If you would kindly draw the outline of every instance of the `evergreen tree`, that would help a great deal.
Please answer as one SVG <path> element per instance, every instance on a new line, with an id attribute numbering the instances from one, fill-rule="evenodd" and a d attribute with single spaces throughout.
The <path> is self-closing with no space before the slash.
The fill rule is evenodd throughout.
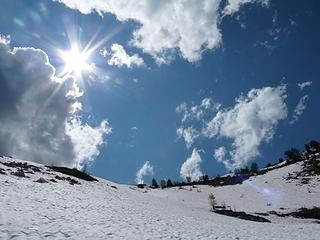
<path id="1" fill-rule="evenodd" d="M 269 162 L 266 166 L 266 168 L 268 168 L 272 166 L 271 162 L 270 164 Z"/>
<path id="2" fill-rule="evenodd" d="M 299 150 L 295 148 L 292 148 L 290 149 L 286 151 L 285 150 L 285 154 L 287 158 L 287 160 L 290 162 L 294 162 L 292 163 L 298 162 L 302 160 L 302 158 L 301 154 Z"/>
<path id="3" fill-rule="evenodd" d="M 314 140 L 311 140 L 308 145 L 307 143 L 306 146 L 308 146 L 308 149 L 307 148 L 305 149 L 309 152 L 308 153 L 315 153 L 320 152 L 320 143 Z M 309 149 L 309 151 L 308 150 Z"/>
<path id="4" fill-rule="evenodd" d="M 210 179 L 209 178 L 208 175 L 204 175 L 203 177 L 203 181 L 206 182 Z"/>
<path id="5" fill-rule="evenodd" d="M 167 182 L 166 186 L 167 184 L 167 187 L 172 187 L 173 185 L 170 179 L 168 179 Z"/>
<path id="6" fill-rule="evenodd" d="M 237 168 L 235 169 L 234 170 L 235 175 L 236 174 L 240 174 L 241 173 L 241 169 Z"/>
<path id="7" fill-rule="evenodd" d="M 246 166 L 245 168 L 241 168 L 241 174 L 248 174 L 250 172 L 248 167 Z"/>
<path id="8" fill-rule="evenodd" d="M 155 178 L 153 178 L 152 181 L 151 187 L 156 188 L 160 187 L 159 186 Z"/>
<path id="9" fill-rule="evenodd" d="M 160 185 L 162 189 L 166 187 L 166 181 L 165 180 L 161 180 Z"/>
<path id="10" fill-rule="evenodd" d="M 251 165 L 250 172 L 253 174 L 258 172 L 258 164 L 255 162 L 254 161 Z"/>
<path id="11" fill-rule="evenodd" d="M 309 144 L 305 144 L 305 149 L 308 154 L 312 153 L 312 151 Z"/>

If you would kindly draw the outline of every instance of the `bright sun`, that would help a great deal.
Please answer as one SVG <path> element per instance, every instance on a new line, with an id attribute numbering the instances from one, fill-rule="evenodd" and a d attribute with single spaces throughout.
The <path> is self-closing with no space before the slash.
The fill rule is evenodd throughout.
<path id="1" fill-rule="evenodd" d="M 61 52 L 61 57 L 64 61 L 65 65 L 63 72 L 68 75 L 72 73 L 79 75 L 84 71 L 88 71 L 90 69 L 90 65 L 87 62 L 90 56 L 90 52 L 88 51 L 80 51 L 77 45 L 73 45 L 70 50 Z"/>

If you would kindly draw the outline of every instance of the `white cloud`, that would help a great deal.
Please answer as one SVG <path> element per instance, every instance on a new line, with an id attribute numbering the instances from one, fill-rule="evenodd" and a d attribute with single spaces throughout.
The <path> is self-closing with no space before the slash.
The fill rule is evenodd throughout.
<path id="1" fill-rule="evenodd" d="M 83 124 L 79 118 L 74 118 L 70 121 L 66 123 L 66 134 L 70 136 L 72 142 L 74 147 L 75 158 L 78 165 L 82 166 L 84 162 L 92 162 L 100 153 L 99 148 L 104 142 L 104 136 L 111 133 L 111 128 L 106 120 L 102 121 L 99 126 L 95 127 L 91 127 L 91 126 L 87 124 Z"/>
<path id="2" fill-rule="evenodd" d="M 226 152 L 226 151 L 225 147 L 220 147 L 216 149 L 215 149 L 214 153 L 214 157 L 217 161 L 222 162 L 225 160 Z"/>
<path id="3" fill-rule="evenodd" d="M 153 175 L 153 167 L 150 163 L 149 161 L 146 161 L 142 167 L 140 168 L 136 174 L 136 183 L 140 184 L 144 183 L 144 182 L 143 178 L 147 175 Z"/>
<path id="4" fill-rule="evenodd" d="M 176 112 L 182 115 L 182 119 L 181 120 L 182 126 L 179 127 L 176 132 L 178 136 L 178 138 L 182 138 L 185 140 L 186 146 L 188 149 L 192 146 L 196 139 L 200 137 L 202 132 L 197 130 L 193 127 L 186 127 L 182 125 L 186 125 L 185 124 L 194 120 L 200 121 L 204 121 L 204 118 L 207 117 L 208 113 L 212 113 L 216 112 L 220 109 L 221 105 L 221 104 L 216 103 L 210 98 L 204 98 L 199 105 L 193 105 L 189 107 L 188 106 L 185 102 L 176 107 Z"/>
<path id="5" fill-rule="evenodd" d="M 123 46 L 119 44 L 112 44 L 111 48 L 111 52 L 109 53 L 104 49 L 101 54 L 106 57 L 108 56 L 112 56 L 111 57 L 108 61 L 109 66 L 110 65 L 114 65 L 120 67 L 125 65 L 126 66 L 129 68 L 135 67 L 133 66 L 139 67 L 144 65 L 144 60 L 137 54 L 131 55 L 133 56 L 128 55 Z"/>
<path id="6" fill-rule="evenodd" d="M 307 106 L 306 103 L 308 101 L 309 97 L 308 95 L 304 95 L 299 101 L 294 110 L 294 111 L 291 121 L 288 123 L 293 124 L 298 121 L 300 117 L 303 113 L 305 110 Z"/>
<path id="7" fill-rule="evenodd" d="M 130 130 L 134 131 L 138 131 L 138 127 L 134 126 L 130 128 L 132 129 Z"/>
<path id="8" fill-rule="evenodd" d="M 180 127 L 179 129 L 178 127 L 176 134 L 177 132 L 178 138 L 184 138 L 184 139 L 186 143 L 187 148 L 190 148 L 193 144 L 196 138 L 197 138 L 201 135 L 200 134 L 198 131 L 191 127 L 186 128 Z"/>
<path id="9" fill-rule="evenodd" d="M 200 165 L 202 161 L 201 157 L 199 153 L 200 151 L 196 149 L 193 149 L 193 151 L 191 155 L 182 165 L 180 171 L 180 176 L 185 179 L 188 177 L 190 177 L 192 181 L 200 180 L 199 179 L 199 177 L 204 175 L 203 174 L 200 168 Z"/>
<path id="10" fill-rule="evenodd" d="M 214 112 L 218 111 L 222 104 L 216 103 L 210 98 L 204 98 L 201 103 L 200 105 L 193 105 L 189 107 L 188 106 L 185 102 L 176 107 L 176 112 L 182 115 L 182 117 L 181 122 L 184 123 L 188 121 L 195 120 L 200 120 L 210 111 Z"/>
<path id="11" fill-rule="evenodd" d="M 49 164 L 73 166 L 78 165 L 79 161 L 90 160 L 99 153 L 95 152 L 86 153 L 87 159 L 83 157 L 79 159 L 79 153 L 73 137 L 66 130 L 68 125 L 73 123 L 69 120 L 76 118 L 82 106 L 78 99 L 83 94 L 80 90 L 75 80 L 71 77 L 64 79 L 58 78 L 55 74 L 55 69 L 50 63 L 47 55 L 44 51 L 30 47 L 18 48 L 10 49 L 10 38 L 0 37 L 0 70 L 1 74 L 0 83 L 0 120 L 1 124 L 0 135 L 0 152 L 3 154 L 12 155 L 24 159 Z M 88 125 L 78 122 L 77 134 L 88 137 L 82 140 L 83 143 L 91 138 Z M 96 147 L 100 142 L 86 142 L 87 146 L 92 143 L 92 147 Z M 101 131 L 101 137 L 107 132 Z M 82 131 L 86 131 L 85 135 Z"/>
<path id="12" fill-rule="evenodd" d="M 184 122 L 189 118 L 188 107 L 186 103 L 184 103 L 186 102 L 182 103 L 178 106 L 176 107 L 176 111 L 177 113 L 181 113 L 183 115 L 181 121 Z"/>
<path id="13" fill-rule="evenodd" d="M 204 98 L 201 103 L 201 107 L 203 107 L 203 108 L 208 110 L 209 109 L 213 107 L 216 108 L 217 106 L 211 98 Z M 219 105 L 218 109 L 220 107 Z"/>
<path id="14" fill-rule="evenodd" d="M 184 138 L 189 149 L 198 138 L 221 139 L 225 138 L 232 140 L 231 147 L 224 146 L 215 150 L 214 156 L 218 161 L 223 162 L 228 169 L 232 169 L 244 166 L 249 161 L 260 154 L 259 149 L 262 142 L 269 142 L 273 137 L 279 122 L 287 117 L 287 106 L 285 102 L 286 97 L 286 86 L 282 85 L 276 87 L 266 87 L 259 89 L 251 89 L 246 96 L 242 95 L 236 99 L 236 104 L 231 108 L 221 108 L 222 104 L 215 103 L 212 99 L 208 98 L 203 99 L 200 105 L 195 105 L 188 107 L 187 103 L 183 103 L 176 108 L 176 111 L 182 115 L 182 124 L 177 131 L 178 136 Z"/>
<path id="15" fill-rule="evenodd" d="M 250 90 L 247 96 L 242 96 L 236 100 L 236 105 L 230 109 L 223 109 L 218 112 L 212 120 L 208 122 L 203 132 L 205 136 L 210 138 L 219 137 L 225 137 L 233 140 L 230 153 L 230 158 L 223 161 L 227 168 L 231 169 L 243 166 L 251 159 L 259 155 L 259 147 L 263 141 L 267 142 L 271 140 L 274 134 L 279 121 L 287 117 L 287 107 L 285 102 L 286 96 L 286 87 L 282 85 L 274 88 L 270 87 L 266 87 L 261 89 L 254 89 Z"/>
<path id="16" fill-rule="evenodd" d="M 71 8 L 76 9 L 85 14 L 95 11 L 102 15 L 108 13 L 115 15 L 119 21 L 125 22 L 131 20 L 139 24 L 133 33 L 133 36 L 130 42 L 134 46 L 153 56 L 159 63 L 164 63 L 170 61 L 178 50 L 181 56 L 191 62 L 199 61 L 204 51 L 216 48 L 222 43 L 222 35 L 219 26 L 221 18 L 220 14 L 221 10 L 220 4 L 222 0 L 168 0 L 164 1 L 154 0 L 141 0 L 137 1 L 129 0 L 97 0 L 93 1 L 83 0 L 54 0 L 62 3 Z M 229 0 L 226 8 L 224 12 L 227 14 L 232 14 L 238 10 L 240 6 L 245 3 L 252 2 L 267 3 L 267 0 Z"/>
<path id="17" fill-rule="evenodd" d="M 240 7 L 245 4 L 252 3 L 256 3 L 254 2 L 260 3 L 265 6 L 267 6 L 269 4 L 269 0 L 228 0 L 226 5 L 223 11 L 225 15 L 231 15 L 238 11 L 239 11 Z"/>
<path id="18" fill-rule="evenodd" d="M 305 89 L 304 88 L 312 85 L 312 81 L 308 81 L 300 83 L 297 84 L 301 91 Z"/>
<path id="19" fill-rule="evenodd" d="M 10 43 L 10 36 L 5 36 L 0 34 L 0 44 L 7 45 L 11 44 Z"/>

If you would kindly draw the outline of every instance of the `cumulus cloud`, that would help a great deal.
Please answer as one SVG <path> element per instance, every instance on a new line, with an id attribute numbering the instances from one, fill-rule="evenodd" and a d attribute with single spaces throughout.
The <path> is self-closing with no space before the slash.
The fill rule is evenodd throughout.
<path id="1" fill-rule="evenodd" d="M 227 139 L 231 140 L 231 145 L 218 148 L 214 151 L 214 156 L 216 160 L 223 163 L 228 169 L 232 169 L 244 166 L 249 161 L 260 154 L 258 149 L 263 142 L 269 142 L 273 137 L 279 122 L 287 117 L 287 106 L 285 102 L 286 97 L 286 85 L 281 85 L 277 87 L 266 87 L 259 89 L 253 89 L 249 91 L 247 95 L 242 95 L 236 99 L 236 104 L 230 108 L 221 108 L 222 104 L 215 103 L 212 99 L 206 98 L 198 105 L 194 105 L 190 107 L 185 103 L 178 106 L 176 110 L 182 115 L 182 125 L 177 131 L 178 136 L 184 137 L 188 148 L 196 139 L 201 137 L 211 139 Z M 199 126 L 199 120 L 201 125 L 198 129 L 193 126 Z M 186 133 L 185 129 L 193 129 Z M 197 111 L 192 111 L 192 109 L 197 109 Z M 201 114 L 196 114 L 201 110 Z"/>
<path id="2" fill-rule="evenodd" d="M 227 15 L 231 15 L 238 11 L 239 11 L 240 7 L 245 4 L 251 3 L 255 3 L 255 2 L 265 5 L 263 6 L 267 6 L 269 4 L 269 0 L 228 0 L 223 12 Z"/>
<path id="3" fill-rule="evenodd" d="M 133 66 L 139 67 L 144 65 L 144 60 L 137 54 L 131 55 L 133 56 L 128 55 L 123 46 L 119 44 L 112 44 L 111 48 L 111 52 L 109 53 L 104 49 L 101 54 L 106 57 L 109 56 L 110 56 L 110 60 L 109 58 L 108 63 L 110 65 L 114 65 L 120 67 L 125 65 L 126 66 L 129 68 L 135 67 Z"/>
<path id="4" fill-rule="evenodd" d="M 80 157 L 75 141 L 77 136 L 73 135 L 76 131 L 79 137 L 76 142 L 86 143 L 87 139 L 80 139 L 80 136 L 89 136 L 81 133 L 82 131 L 90 129 L 90 125 L 82 125 L 80 118 L 74 126 L 71 120 L 75 118 L 78 111 L 81 110 L 81 103 L 77 100 L 82 94 L 73 78 L 64 79 L 58 78 L 55 74 L 55 69 L 50 63 L 47 54 L 41 50 L 30 47 L 18 48 L 11 49 L 9 39 L 2 36 L 0 43 L 0 120 L 1 124 L 0 135 L 0 153 L 15 156 L 20 158 L 42 163 L 51 164 L 72 166 L 81 164 L 81 161 L 90 160 L 97 155 L 97 152 L 92 151 L 85 156 L 88 158 Z M 101 137 L 109 131 L 100 131 Z M 92 141 L 91 144 L 95 145 L 101 143 Z M 76 126 L 78 131 L 71 130 Z"/>
<path id="5" fill-rule="evenodd" d="M 151 176 L 152 174 L 153 176 L 153 167 L 150 163 L 149 161 L 146 161 L 142 167 L 140 168 L 136 174 L 136 183 L 141 184 L 145 183 L 144 182 L 144 177 L 147 175 Z"/>
<path id="6" fill-rule="evenodd" d="M 299 101 L 294 110 L 294 111 L 291 121 L 288 123 L 293 124 L 298 121 L 301 115 L 302 115 L 305 110 L 307 106 L 307 104 L 306 104 L 309 98 L 309 96 L 308 95 L 304 95 Z"/>
<path id="7" fill-rule="evenodd" d="M 189 107 L 185 102 L 176 107 L 176 112 L 182 115 L 181 123 L 182 122 L 183 123 L 187 122 L 191 120 L 201 120 L 208 111 L 218 111 L 221 106 L 221 104 L 215 102 L 210 98 L 204 98 L 199 105 L 193 105 Z"/>
<path id="8" fill-rule="evenodd" d="M 185 140 L 187 148 L 190 148 L 193 144 L 196 138 L 198 138 L 200 136 L 199 132 L 195 129 L 191 127 L 185 128 L 181 127 L 177 129 L 177 132 L 178 138 L 183 138 Z"/>
<path id="9" fill-rule="evenodd" d="M 182 114 L 182 118 L 181 121 L 184 122 L 189 118 L 189 113 L 187 103 L 183 102 L 185 103 L 182 103 L 178 106 L 176 108 L 176 112 Z"/>
<path id="10" fill-rule="evenodd" d="M 93 1 L 81 0 L 54 0 L 62 3 L 71 8 L 76 9 L 85 14 L 95 11 L 102 15 L 108 13 L 115 15 L 119 21 L 124 22 L 130 20 L 138 23 L 138 27 L 134 30 L 131 42 L 132 45 L 141 49 L 155 58 L 159 64 L 170 61 L 177 51 L 184 58 L 191 62 L 195 62 L 201 59 L 202 53 L 207 50 L 216 48 L 222 43 L 222 35 L 219 26 L 221 19 L 221 0 L 168 0 L 164 1 L 154 0 L 141 0 L 137 1 L 129 0 L 97 0 Z M 242 4 L 252 2 L 269 2 L 266 0 L 229 0 L 227 4 L 225 12 L 228 14 L 232 14 L 238 10 Z"/>
<path id="11" fill-rule="evenodd" d="M 73 144 L 75 155 L 75 159 L 81 166 L 85 162 L 91 162 L 100 154 L 99 147 L 105 143 L 103 136 L 110 134 L 112 130 L 107 120 L 102 121 L 99 126 L 92 127 L 87 124 L 82 123 L 80 119 L 75 117 L 70 121 L 66 123 L 66 134 L 69 135 Z"/>
<path id="12" fill-rule="evenodd" d="M 200 165 L 202 161 L 200 154 L 200 150 L 194 149 L 191 155 L 182 165 L 180 171 L 180 176 L 185 179 L 185 178 L 190 177 L 192 181 L 200 180 L 199 179 L 199 177 L 204 175 L 203 174 L 201 170 Z"/>
<path id="13" fill-rule="evenodd" d="M 301 91 L 305 89 L 303 88 L 305 88 L 312 85 L 312 81 L 307 81 L 305 82 L 299 83 L 297 84 Z"/>
<path id="14" fill-rule="evenodd" d="M 194 120 L 201 121 L 210 113 L 218 111 L 222 105 L 215 102 L 210 98 L 204 98 L 199 105 L 193 105 L 189 106 L 185 102 L 176 107 L 176 112 L 180 114 L 181 114 L 182 118 L 181 119 L 182 126 L 179 127 L 176 132 L 178 137 L 179 138 L 183 138 L 186 144 L 187 149 L 188 148 L 192 147 L 192 146 L 196 139 L 200 137 L 202 132 L 198 130 L 193 127 L 185 127 L 184 125 L 189 122 Z"/>
<path id="15" fill-rule="evenodd" d="M 271 140 L 274 134 L 279 121 L 285 119 L 287 116 L 287 107 L 285 102 L 286 96 L 286 87 L 282 85 L 278 87 L 267 87 L 259 89 L 254 89 L 250 90 L 247 96 L 242 96 L 236 99 L 236 105 L 230 109 L 223 109 L 218 112 L 213 119 L 209 121 L 203 130 L 203 134 L 208 138 L 221 137 L 232 139 L 231 151 L 229 151 L 230 158 L 223 160 L 223 162 L 227 168 L 232 169 L 243 166 L 251 159 L 259 155 L 259 147 L 262 142 L 267 142 Z"/>
<path id="16" fill-rule="evenodd" d="M 225 160 L 226 152 L 226 151 L 225 147 L 220 147 L 216 149 L 215 149 L 214 153 L 214 157 L 217 161 L 222 162 Z"/>

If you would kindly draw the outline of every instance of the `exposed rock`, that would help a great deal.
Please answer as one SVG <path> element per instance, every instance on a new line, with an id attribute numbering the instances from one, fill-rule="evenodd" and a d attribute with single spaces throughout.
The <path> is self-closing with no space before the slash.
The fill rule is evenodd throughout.
<path id="1" fill-rule="evenodd" d="M 16 171 L 18 172 L 13 172 L 12 175 L 14 175 L 18 177 L 26 177 L 25 173 L 22 171 Z"/>
<path id="2" fill-rule="evenodd" d="M 89 181 L 98 181 L 98 180 L 87 174 L 83 172 L 82 172 L 75 168 L 71 169 L 66 167 L 48 166 L 45 166 L 48 168 L 54 171 L 58 172 L 71 176 L 84 180 Z"/>
<path id="3" fill-rule="evenodd" d="M 41 172 L 40 168 L 36 166 L 29 164 L 26 162 L 19 162 L 10 161 L 6 162 L 0 162 L 4 165 L 11 168 L 16 168 L 20 170 L 32 170 L 34 172 Z"/>
<path id="4" fill-rule="evenodd" d="M 6 175 L 5 169 L 0 168 L 0 174 L 2 174 Z"/>
<path id="5" fill-rule="evenodd" d="M 316 219 L 320 220 L 320 208 L 316 207 L 314 207 L 310 209 L 306 208 L 301 208 L 298 210 L 294 212 L 282 214 L 274 211 L 268 212 L 271 214 L 273 214 L 282 217 L 292 216 L 298 218 L 303 218 Z"/>
<path id="6" fill-rule="evenodd" d="M 237 218 L 251 221 L 262 222 L 271 222 L 267 219 L 262 217 L 249 214 L 248 214 L 244 212 L 238 212 L 230 210 L 214 210 L 213 212 L 215 213 Z"/>
<path id="7" fill-rule="evenodd" d="M 40 178 L 34 182 L 41 183 L 48 183 L 48 181 L 47 180 L 43 178 Z"/>

